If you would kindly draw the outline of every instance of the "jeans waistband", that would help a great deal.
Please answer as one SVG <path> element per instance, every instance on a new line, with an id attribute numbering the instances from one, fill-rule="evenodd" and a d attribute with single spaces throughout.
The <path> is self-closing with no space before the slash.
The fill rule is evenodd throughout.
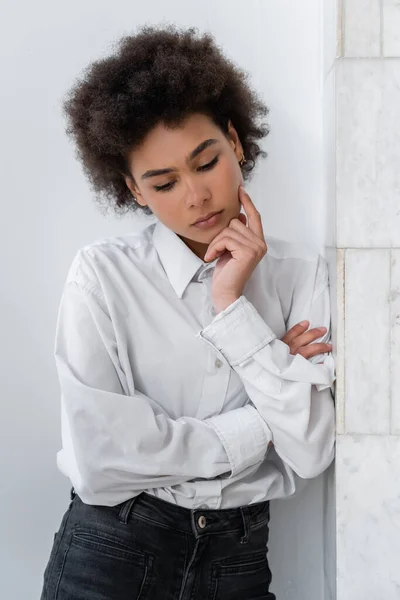
<path id="1" fill-rule="evenodd" d="M 197 538 L 208 535 L 214 535 L 219 533 L 242 532 L 241 542 L 246 544 L 252 529 L 256 529 L 268 523 L 270 512 L 269 501 L 241 506 L 236 508 L 222 509 L 190 509 L 165 501 L 143 491 L 138 495 L 122 503 L 112 507 L 101 507 L 106 510 L 115 512 L 120 522 L 127 523 L 131 514 L 151 523 L 165 528 L 169 528 L 192 534 Z M 78 496 L 72 487 L 71 492 L 71 500 Z"/>

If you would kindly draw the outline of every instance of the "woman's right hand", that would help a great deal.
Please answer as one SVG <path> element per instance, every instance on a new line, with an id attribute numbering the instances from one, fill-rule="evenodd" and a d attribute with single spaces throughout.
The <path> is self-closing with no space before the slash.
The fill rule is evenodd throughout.
<path id="1" fill-rule="evenodd" d="M 306 331 L 309 324 L 307 320 L 305 325 L 297 324 L 290 329 L 280 340 L 290 346 L 290 355 L 300 354 L 307 359 L 319 354 L 332 352 L 332 344 L 320 343 L 310 343 L 319 338 L 326 333 L 326 327 L 316 328 Z"/>

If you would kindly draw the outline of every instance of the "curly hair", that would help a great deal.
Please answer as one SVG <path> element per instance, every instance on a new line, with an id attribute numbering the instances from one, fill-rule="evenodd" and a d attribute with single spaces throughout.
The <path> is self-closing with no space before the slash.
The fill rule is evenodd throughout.
<path id="1" fill-rule="evenodd" d="M 248 84 L 248 75 L 224 56 L 209 32 L 199 36 L 196 28 L 182 29 L 171 25 L 160 28 L 143 25 L 136 34 L 122 37 L 117 43 L 114 54 L 89 65 L 63 99 L 62 108 L 67 121 L 66 134 L 74 140 L 77 158 L 80 162 L 99 203 L 105 198 L 105 209 L 112 205 L 116 215 L 125 214 L 127 210 L 141 210 L 146 214 L 152 214 L 151 209 L 138 204 L 126 184 L 124 175 L 131 177 L 127 159 L 128 152 L 137 147 L 151 129 L 161 121 L 169 126 L 177 126 L 192 113 L 205 113 L 226 135 L 229 119 L 233 123 L 242 145 L 246 161 L 242 166 L 243 179 L 247 179 L 259 156 L 267 156 L 257 142 L 269 133 L 269 125 L 258 121 L 270 111 Z"/>

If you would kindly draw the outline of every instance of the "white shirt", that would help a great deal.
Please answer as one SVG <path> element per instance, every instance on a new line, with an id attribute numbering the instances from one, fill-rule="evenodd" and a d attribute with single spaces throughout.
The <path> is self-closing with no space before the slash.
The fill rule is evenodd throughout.
<path id="1" fill-rule="evenodd" d="M 325 470 L 334 459 L 335 433 L 333 392 L 336 370 L 331 352 L 306 359 L 299 354 L 291 356 L 289 346 L 280 339 L 293 325 L 306 318 L 311 327 L 326 326 L 328 331 L 315 342 L 330 340 L 330 307 L 327 262 L 312 246 L 265 236 L 269 249 L 248 280 L 241 297 L 216 316 L 211 299 L 211 279 L 216 260 L 208 264 L 195 255 L 174 232 L 157 220 L 140 232 L 98 240 L 77 250 L 66 279 L 58 313 L 54 353 L 61 390 L 62 449 L 57 453 L 57 466 L 69 479 L 83 503 L 114 506 L 144 491 L 187 508 L 228 508 L 292 495 L 299 480 L 313 478 Z"/>

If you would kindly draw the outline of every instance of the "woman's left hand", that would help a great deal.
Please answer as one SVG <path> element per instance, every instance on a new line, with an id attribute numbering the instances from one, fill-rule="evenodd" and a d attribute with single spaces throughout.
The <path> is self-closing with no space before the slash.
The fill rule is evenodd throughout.
<path id="1" fill-rule="evenodd" d="M 211 242 L 204 257 L 205 262 L 211 261 L 220 256 L 215 266 L 212 281 L 212 300 L 217 313 L 223 310 L 241 296 L 245 285 L 256 266 L 266 254 L 268 249 L 265 239 L 260 215 L 244 188 L 239 186 L 239 199 L 247 215 L 240 212 L 239 217 L 231 220 L 228 227 L 224 228 Z M 248 227 L 246 223 L 246 215 L 248 219 Z"/>

